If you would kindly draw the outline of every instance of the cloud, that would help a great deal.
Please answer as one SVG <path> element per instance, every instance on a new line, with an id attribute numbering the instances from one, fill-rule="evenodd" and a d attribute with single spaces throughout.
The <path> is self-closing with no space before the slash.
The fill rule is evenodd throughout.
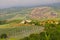
<path id="1" fill-rule="evenodd" d="M 3 7 L 9 6 L 21 5 L 20 6 L 32 5 L 45 4 L 53 3 L 60 2 L 60 0 L 0 0 L 0 7 L 1 7 L 5 6 Z"/>

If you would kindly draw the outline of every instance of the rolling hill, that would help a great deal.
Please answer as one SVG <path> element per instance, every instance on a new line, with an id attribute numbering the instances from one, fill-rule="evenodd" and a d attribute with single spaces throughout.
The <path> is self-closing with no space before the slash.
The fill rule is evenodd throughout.
<path id="1" fill-rule="evenodd" d="M 30 16 L 31 18 L 36 19 L 46 19 L 44 18 L 48 19 L 53 18 L 57 18 L 58 15 L 56 11 L 55 11 L 50 7 L 36 7 L 38 8 L 34 8 L 31 13 Z"/>
<path id="2" fill-rule="evenodd" d="M 10 19 L 14 19 L 21 17 L 19 18 L 24 18 L 26 15 L 27 14 L 31 12 L 32 8 L 13 8 L 15 7 L 12 8 L 0 9 L 0 20 L 5 20 Z M 17 16 L 18 16 L 19 17 L 17 17 Z M 16 17 L 16 18 L 15 18 L 15 17 Z"/>
<path id="3" fill-rule="evenodd" d="M 34 15 L 35 15 L 35 17 L 41 18 L 40 19 L 43 18 L 44 19 L 44 18 L 55 18 L 57 17 L 60 18 L 60 5 L 59 5 L 60 3 L 48 4 L 47 5 L 31 6 L 31 7 L 11 7 L 11 8 L 4 8 L 4 9 L 0 9 L 0 20 L 7 20 L 8 19 L 10 20 L 10 19 L 16 19 L 16 18 L 19 19 L 19 18 L 25 19 L 26 17 L 29 18 L 30 14 L 32 14 L 31 17 L 33 17 L 34 18 Z M 33 11 L 35 10 L 36 11 L 37 10 L 37 12 L 34 13 Z M 41 7 L 42 8 L 41 10 L 43 11 L 39 11 Z M 46 9 L 42 7 L 46 7 Z M 38 12 L 38 14 L 36 14 Z M 41 12 L 41 13 L 40 12 Z M 33 13 L 33 14 L 32 13 Z M 40 14 L 39 14 L 40 13 Z M 41 14 L 42 14 L 42 15 Z M 51 14 L 51 15 L 50 15 Z M 17 17 L 18 16 L 18 17 Z M 40 17 L 39 16 L 40 16 Z"/>

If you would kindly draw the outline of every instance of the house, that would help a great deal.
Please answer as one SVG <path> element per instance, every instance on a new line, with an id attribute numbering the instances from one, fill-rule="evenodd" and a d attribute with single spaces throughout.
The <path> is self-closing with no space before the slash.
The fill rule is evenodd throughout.
<path id="1" fill-rule="evenodd" d="M 26 22 L 30 23 L 32 20 L 26 20 Z"/>
<path id="2" fill-rule="evenodd" d="M 29 23 L 32 21 L 30 20 L 24 20 L 20 22 L 20 23 L 24 24 Z"/>
<path id="3" fill-rule="evenodd" d="M 46 23 L 47 22 L 44 21 L 40 22 L 40 25 L 45 25 Z"/>
<path id="4" fill-rule="evenodd" d="M 23 24 L 25 23 L 25 22 L 24 20 L 19 23 Z"/>
<path id="5" fill-rule="evenodd" d="M 57 21 L 55 21 L 55 24 L 59 24 L 59 22 Z"/>
<path id="6" fill-rule="evenodd" d="M 48 20 L 47 23 L 55 24 L 54 23 L 54 21 L 52 20 Z"/>

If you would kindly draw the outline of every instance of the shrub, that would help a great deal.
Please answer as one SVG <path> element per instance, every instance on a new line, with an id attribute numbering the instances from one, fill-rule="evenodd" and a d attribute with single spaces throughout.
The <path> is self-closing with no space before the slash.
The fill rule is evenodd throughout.
<path id="1" fill-rule="evenodd" d="M 1 21 L 0 20 L 0 25 L 6 24 L 8 22 L 5 20 Z"/>
<path id="2" fill-rule="evenodd" d="M 4 39 L 8 37 L 7 34 L 1 34 L 0 37 L 1 39 L 5 38 Z"/>

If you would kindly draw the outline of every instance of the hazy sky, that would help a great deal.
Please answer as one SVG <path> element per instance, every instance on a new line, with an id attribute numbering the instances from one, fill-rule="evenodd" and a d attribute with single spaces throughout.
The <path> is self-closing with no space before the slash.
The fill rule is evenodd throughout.
<path id="1" fill-rule="evenodd" d="M 17 6 L 15 5 L 24 6 L 35 5 L 48 4 L 53 3 L 60 2 L 60 0 L 0 0 L 0 8 L 8 7 Z"/>

